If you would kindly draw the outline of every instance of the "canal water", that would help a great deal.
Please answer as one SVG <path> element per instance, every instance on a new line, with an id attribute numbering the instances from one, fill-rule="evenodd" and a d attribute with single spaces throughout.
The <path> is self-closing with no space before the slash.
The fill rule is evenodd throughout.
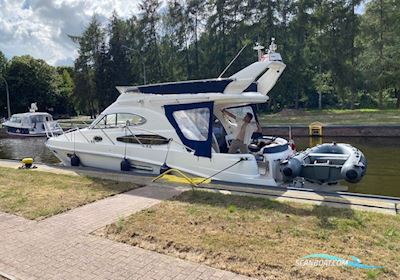
<path id="1" fill-rule="evenodd" d="M 336 141 L 338 143 L 348 143 L 360 149 L 366 155 L 368 162 L 367 174 L 360 183 L 356 184 L 343 183 L 349 185 L 349 191 L 353 192 L 394 196 L 400 197 L 400 138 L 376 137 L 345 137 L 341 138 L 296 138 L 294 139 L 299 150 L 318 144 Z M 36 162 L 49 163 L 58 163 L 58 160 L 53 155 L 45 146 L 46 138 L 10 138 L 3 134 L 0 134 L 0 158 L 7 159 L 20 159 L 26 157 L 33 157 Z"/>

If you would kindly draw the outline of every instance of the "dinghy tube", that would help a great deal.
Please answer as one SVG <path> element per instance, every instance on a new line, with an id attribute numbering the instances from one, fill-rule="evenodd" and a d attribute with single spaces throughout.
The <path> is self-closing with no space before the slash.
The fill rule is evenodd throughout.
<path id="1" fill-rule="evenodd" d="M 339 181 L 344 180 L 351 183 L 357 183 L 362 179 L 366 172 L 367 166 L 367 162 L 366 158 L 362 152 L 356 148 L 348 144 L 339 144 L 333 143 L 331 144 L 322 144 L 298 153 L 289 159 L 281 162 L 281 169 L 284 181 L 288 182 L 293 181 L 296 177 L 301 177 L 311 182 L 322 184 L 326 183 L 329 184 L 336 183 Z"/>

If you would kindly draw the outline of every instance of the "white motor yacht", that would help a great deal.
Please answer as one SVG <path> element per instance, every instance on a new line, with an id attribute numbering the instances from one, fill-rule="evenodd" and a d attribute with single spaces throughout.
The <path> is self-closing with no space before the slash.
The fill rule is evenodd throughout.
<path id="1" fill-rule="evenodd" d="M 290 144 L 286 139 L 259 134 L 255 136 L 247 154 L 227 153 L 237 125 L 236 120 L 245 116 L 250 111 L 257 120 L 254 105 L 264 103 L 269 99 L 267 95 L 279 78 L 286 66 L 282 61 L 280 54 L 276 52 L 276 46 L 273 41 L 267 53 L 263 54 L 260 46 L 256 47 L 259 52 L 259 60 L 228 78 L 223 78 L 136 86 L 116 87 L 121 94 L 116 101 L 103 111 L 89 127 L 82 129 L 77 129 L 49 139 L 45 145 L 66 165 L 92 167 L 110 170 L 159 174 L 169 168 L 175 168 L 190 174 L 218 181 L 267 186 L 281 186 L 284 182 L 280 163 L 292 156 L 293 152 Z M 238 117 L 235 119 L 228 117 L 226 111 Z"/>
<path id="2" fill-rule="evenodd" d="M 36 136 L 50 136 L 62 134 L 62 130 L 56 121 L 54 121 L 52 115 L 48 113 L 44 112 L 36 112 L 37 108 L 36 104 L 32 103 L 30 110 L 30 112 L 26 113 L 14 114 L 7 120 L 2 124 L 6 131 L 9 135 L 20 136 L 27 136 L 31 137 Z"/>

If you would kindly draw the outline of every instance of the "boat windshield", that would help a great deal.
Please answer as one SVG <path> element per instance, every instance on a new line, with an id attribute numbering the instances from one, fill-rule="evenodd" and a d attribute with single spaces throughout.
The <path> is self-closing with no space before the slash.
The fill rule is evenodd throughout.
<path id="1" fill-rule="evenodd" d="M 22 122 L 22 118 L 18 116 L 12 116 L 9 121 L 15 123 L 21 123 Z"/>
<path id="2" fill-rule="evenodd" d="M 31 116 L 31 121 L 32 123 L 36 123 L 43 122 L 52 121 L 52 118 L 50 116 L 46 115 L 34 115 L 36 116 Z"/>

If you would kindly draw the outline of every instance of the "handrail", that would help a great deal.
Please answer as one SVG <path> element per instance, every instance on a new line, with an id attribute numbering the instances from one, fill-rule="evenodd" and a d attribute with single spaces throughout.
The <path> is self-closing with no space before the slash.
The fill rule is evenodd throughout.
<path id="1" fill-rule="evenodd" d="M 80 130 L 81 129 L 77 127 L 77 131 L 85 138 L 88 143 L 91 143 L 88 139 Z"/>
<path id="2" fill-rule="evenodd" d="M 114 146 L 115 144 L 109 136 L 104 132 L 103 128 L 100 128 L 100 129 L 103 133 Z"/>
<path id="3" fill-rule="evenodd" d="M 140 144 L 144 147 L 146 146 L 137 138 L 137 136 L 130 130 L 131 129 L 127 126 L 124 127 L 129 130 L 129 131 L 132 135 L 139 143 Z"/>

